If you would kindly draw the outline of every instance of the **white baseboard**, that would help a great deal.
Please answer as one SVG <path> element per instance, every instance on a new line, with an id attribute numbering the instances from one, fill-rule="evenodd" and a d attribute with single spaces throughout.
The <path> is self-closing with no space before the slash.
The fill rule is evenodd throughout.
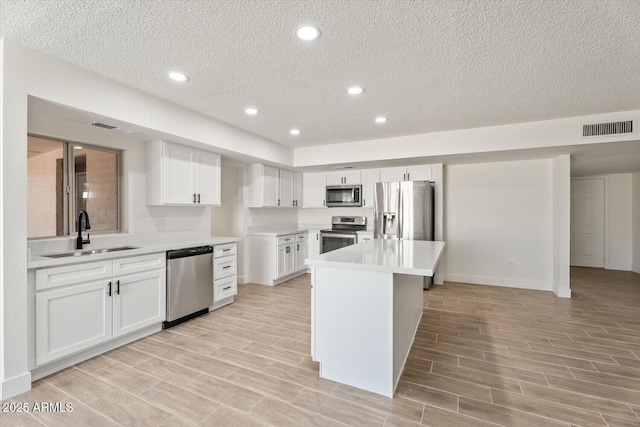
<path id="1" fill-rule="evenodd" d="M 561 298 L 571 298 L 571 289 L 567 288 L 559 288 L 556 284 L 552 284 L 552 292 L 557 296 Z"/>
<path id="2" fill-rule="evenodd" d="M 242 276 L 238 275 L 237 278 L 237 283 L 240 284 L 244 284 L 249 283 L 248 278 L 248 276 L 244 275 Z"/>
<path id="3" fill-rule="evenodd" d="M 630 271 L 632 271 L 633 270 L 631 265 L 627 264 L 610 263 L 606 263 L 604 268 L 608 270 Z"/>
<path id="4" fill-rule="evenodd" d="M 633 266 L 632 267 L 632 271 L 635 273 L 640 274 L 640 266 L 636 265 L 635 265 Z"/>
<path id="5" fill-rule="evenodd" d="M 28 391 L 31 389 L 31 372 L 28 372 L 4 381 L 0 385 L 0 401 L 3 401 Z"/>
<path id="6" fill-rule="evenodd" d="M 545 282 L 506 278 L 502 277 L 477 276 L 458 274 L 452 274 L 450 273 L 445 275 L 445 280 L 451 282 L 457 282 L 473 284 L 497 286 L 515 288 L 538 290 L 551 291 L 552 289 L 552 283 Z"/>

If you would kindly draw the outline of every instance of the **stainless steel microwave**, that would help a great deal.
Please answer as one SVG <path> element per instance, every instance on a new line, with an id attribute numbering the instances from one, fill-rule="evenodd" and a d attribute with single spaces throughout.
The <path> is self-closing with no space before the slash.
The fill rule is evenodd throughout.
<path id="1" fill-rule="evenodd" d="M 341 185 L 339 186 L 326 186 L 326 207 L 362 207 L 362 185 Z"/>

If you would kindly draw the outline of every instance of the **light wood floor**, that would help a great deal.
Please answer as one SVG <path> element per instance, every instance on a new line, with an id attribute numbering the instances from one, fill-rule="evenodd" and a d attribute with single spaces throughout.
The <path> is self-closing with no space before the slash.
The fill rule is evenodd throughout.
<path id="1" fill-rule="evenodd" d="M 560 299 L 548 292 L 448 283 L 424 293 L 424 315 L 402 379 L 393 400 L 317 378 L 317 365 L 310 360 L 309 276 L 303 276 L 273 288 L 254 285 L 240 285 L 236 303 L 181 326 L 154 335 L 34 383 L 32 391 L 12 399 L 16 402 L 68 402 L 74 405 L 73 413 L 1 414 L 1 426 L 71 425 L 255 426 L 414 426 L 421 425 L 438 426 L 640 426 L 640 276 L 632 273 L 572 268 L 573 299 Z"/>

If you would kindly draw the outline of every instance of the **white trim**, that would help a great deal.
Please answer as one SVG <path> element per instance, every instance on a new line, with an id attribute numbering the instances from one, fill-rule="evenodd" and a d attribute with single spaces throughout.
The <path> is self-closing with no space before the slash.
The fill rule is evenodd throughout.
<path id="1" fill-rule="evenodd" d="M 31 372 L 28 372 L 4 381 L 0 385 L 0 400 L 4 401 L 8 399 L 28 391 L 31 389 Z"/>
<path id="2" fill-rule="evenodd" d="M 632 265 L 628 264 L 619 264 L 615 263 L 617 264 L 606 264 L 604 268 L 608 270 L 631 271 L 633 271 Z"/>
<path id="3" fill-rule="evenodd" d="M 449 282 L 456 282 L 472 284 L 507 287 L 514 288 L 537 290 L 551 291 L 553 286 L 551 282 L 535 281 L 531 280 L 515 279 L 503 277 L 475 276 L 458 274 L 446 274 L 445 280 Z"/>
<path id="4" fill-rule="evenodd" d="M 557 296 L 561 298 L 571 298 L 571 289 L 569 288 L 564 288 L 560 289 L 557 284 L 553 284 L 552 287 L 552 292 Z"/>
<path id="5" fill-rule="evenodd" d="M 243 276 L 238 275 L 237 278 L 237 283 L 240 284 L 244 284 L 249 283 L 248 280 L 248 276 L 246 275 L 241 275 Z"/>

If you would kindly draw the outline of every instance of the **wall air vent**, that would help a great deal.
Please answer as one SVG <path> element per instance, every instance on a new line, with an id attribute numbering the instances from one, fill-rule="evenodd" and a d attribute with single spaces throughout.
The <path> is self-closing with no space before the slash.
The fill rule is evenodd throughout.
<path id="1" fill-rule="evenodd" d="M 628 134 L 633 133 L 633 120 L 626 121 L 621 121 L 617 122 L 603 123 L 583 125 L 583 137 L 595 137 L 600 136 L 613 135 Z"/>
<path id="2" fill-rule="evenodd" d="M 92 125 L 98 127 L 110 130 L 115 129 L 118 127 L 114 126 L 98 122 L 93 122 Z"/>
<path id="3" fill-rule="evenodd" d="M 336 166 L 332 168 L 335 170 L 341 170 L 354 169 L 356 168 L 352 165 L 347 165 L 343 166 Z"/>

